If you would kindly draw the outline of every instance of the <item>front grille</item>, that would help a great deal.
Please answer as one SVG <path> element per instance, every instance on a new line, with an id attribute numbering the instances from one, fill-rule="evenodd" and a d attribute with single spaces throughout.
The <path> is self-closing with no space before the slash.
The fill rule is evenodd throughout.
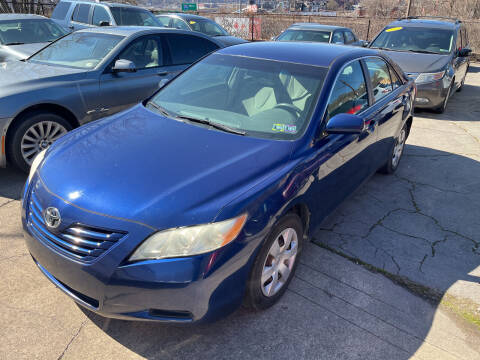
<path id="1" fill-rule="evenodd" d="M 34 190 L 31 193 L 28 209 L 28 226 L 32 234 L 37 238 L 52 247 L 59 252 L 80 261 L 88 262 L 92 262 L 101 255 L 120 239 L 127 234 L 124 232 L 107 230 L 80 224 L 72 224 L 57 234 L 55 234 L 48 230 L 42 215 L 42 208 L 39 203 Z"/>

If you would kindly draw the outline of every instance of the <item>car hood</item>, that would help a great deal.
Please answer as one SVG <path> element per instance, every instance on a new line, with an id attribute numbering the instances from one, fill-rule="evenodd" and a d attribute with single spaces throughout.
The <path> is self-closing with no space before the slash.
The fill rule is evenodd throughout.
<path id="1" fill-rule="evenodd" d="M 29 44 L 17 45 L 5 46 L 4 49 L 6 51 L 10 58 L 23 59 L 25 59 L 29 57 L 44 47 L 50 44 L 50 43 L 46 42 L 48 43 L 33 43 Z"/>
<path id="2" fill-rule="evenodd" d="M 292 143 L 288 141 L 277 141 L 236 135 L 166 118 L 138 105 L 132 109 L 107 119 L 80 128 L 68 134 L 52 146 L 39 173 L 45 185 L 52 193 L 77 206 L 94 212 L 140 222 L 159 229 L 212 222 L 221 209 L 244 192 L 267 178 L 285 164 L 290 156 Z"/>
<path id="3" fill-rule="evenodd" d="M 215 39 L 219 41 L 221 43 L 226 47 L 244 43 L 245 43 L 249 42 L 245 40 L 244 39 L 232 36 L 216 36 Z"/>
<path id="4" fill-rule="evenodd" d="M 388 56 L 401 67 L 403 71 L 407 73 L 411 73 L 432 72 L 441 71 L 450 60 L 450 56 L 448 55 L 429 54 L 406 52 L 402 51 L 383 51 Z"/>
<path id="5" fill-rule="evenodd" d="M 22 85 L 32 85 L 41 82 L 45 79 L 50 79 L 58 77 L 67 76 L 85 73 L 85 69 L 78 69 L 65 67 L 44 65 L 21 61 L 12 61 L 0 64 L 0 96 L 1 94 L 1 90 L 7 87 L 22 87 Z"/>

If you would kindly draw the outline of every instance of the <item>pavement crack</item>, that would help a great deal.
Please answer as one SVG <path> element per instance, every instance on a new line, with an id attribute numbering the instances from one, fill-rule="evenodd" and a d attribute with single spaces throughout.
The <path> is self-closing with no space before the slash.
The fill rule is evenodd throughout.
<path id="1" fill-rule="evenodd" d="M 88 321 L 88 319 L 87 319 L 83 321 L 78 329 L 71 339 L 68 343 L 63 351 L 57 359 L 57 360 L 61 360 L 64 356 L 68 350 L 70 346 L 75 340 L 79 335 L 82 330 Z"/>
<path id="2" fill-rule="evenodd" d="M 11 199 L 9 200 L 4 203 L 0 205 L 0 208 L 5 206 L 15 201 L 17 201 L 17 199 Z"/>
<path id="3" fill-rule="evenodd" d="M 419 269 L 419 270 L 423 275 L 423 272 L 422 267 L 425 261 L 428 257 L 428 254 L 425 254 L 423 258 L 420 262 Z M 432 246 L 432 250 L 433 252 L 433 248 Z"/>

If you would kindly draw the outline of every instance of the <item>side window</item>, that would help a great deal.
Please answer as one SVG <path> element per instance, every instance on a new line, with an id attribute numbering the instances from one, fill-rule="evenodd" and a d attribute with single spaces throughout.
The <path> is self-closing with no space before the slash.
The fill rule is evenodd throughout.
<path id="1" fill-rule="evenodd" d="M 207 54 L 219 48 L 218 46 L 212 42 L 206 39 L 192 35 L 170 34 L 165 36 L 167 37 L 171 54 L 172 65 L 190 64 Z"/>
<path id="2" fill-rule="evenodd" d="M 160 37 L 147 36 L 134 41 L 125 48 L 117 58 L 132 61 L 135 65 L 137 70 L 139 70 L 163 66 L 164 62 L 163 50 Z"/>
<path id="3" fill-rule="evenodd" d="M 343 33 L 340 31 L 336 31 L 333 35 L 332 39 L 332 43 L 337 44 L 335 43 L 339 43 L 344 44 L 345 43 Z"/>
<path id="4" fill-rule="evenodd" d="M 403 83 L 398 76 L 394 70 L 389 66 L 388 67 L 390 72 L 393 88 L 393 89 L 397 89 L 397 88 L 402 86 L 403 84 Z"/>
<path id="5" fill-rule="evenodd" d="M 345 41 L 346 44 L 350 44 L 354 42 L 355 40 L 355 38 L 353 34 L 349 31 L 344 31 Z"/>
<path id="6" fill-rule="evenodd" d="M 371 84 L 373 95 L 376 102 L 393 91 L 392 84 L 387 64 L 383 60 L 376 58 L 369 58 L 364 60 L 365 61 L 370 77 Z"/>
<path id="7" fill-rule="evenodd" d="M 87 4 L 77 4 L 77 5 L 72 17 L 72 20 L 81 23 L 88 23 L 89 21 L 89 14 L 91 5 Z"/>
<path id="8" fill-rule="evenodd" d="M 163 27 L 170 27 L 170 22 L 171 18 L 168 16 L 157 16 L 157 18 Z"/>
<path id="9" fill-rule="evenodd" d="M 183 20 L 174 18 L 172 22 L 172 26 L 177 29 L 183 30 L 187 30 L 189 31 L 191 30 L 188 26 Z"/>
<path id="10" fill-rule="evenodd" d="M 340 113 L 356 114 L 368 107 L 368 94 L 365 79 L 362 68 L 359 61 L 355 61 L 344 68 L 339 75 L 333 88 L 327 110 L 329 119 L 330 118 Z"/>
<path id="11" fill-rule="evenodd" d="M 64 20 L 67 14 L 71 4 L 70 2 L 66 2 L 60 1 L 62 2 L 59 2 L 53 11 L 52 15 L 51 16 L 53 19 Z"/>
<path id="12" fill-rule="evenodd" d="M 101 6 L 95 6 L 94 9 L 93 17 L 92 22 L 93 25 L 99 26 L 104 22 L 111 24 L 111 21 L 110 16 L 105 8 Z"/>

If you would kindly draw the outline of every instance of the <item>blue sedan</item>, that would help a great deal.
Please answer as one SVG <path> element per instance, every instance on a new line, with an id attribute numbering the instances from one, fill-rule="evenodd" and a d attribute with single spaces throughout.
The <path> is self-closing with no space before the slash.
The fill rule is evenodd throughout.
<path id="1" fill-rule="evenodd" d="M 375 172 L 393 173 L 397 169 L 412 122 L 412 104 L 416 88 L 395 64 L 376 50 L 324 44 L 275 42 L 244 44 L 220 50 L 191 66 L 149 99 L 129 110 L 71 131 L 36 157 L 24 190 L 22 218 L 26 242 L 34 261 L 46 277 L 80 305 L 107 317 L 172 322 L 212 321 L 235 310 L 243 302 L 257 311 L 273 305 L 285 292 L 301 256 L 303 243 L 329 213 Z"/>

